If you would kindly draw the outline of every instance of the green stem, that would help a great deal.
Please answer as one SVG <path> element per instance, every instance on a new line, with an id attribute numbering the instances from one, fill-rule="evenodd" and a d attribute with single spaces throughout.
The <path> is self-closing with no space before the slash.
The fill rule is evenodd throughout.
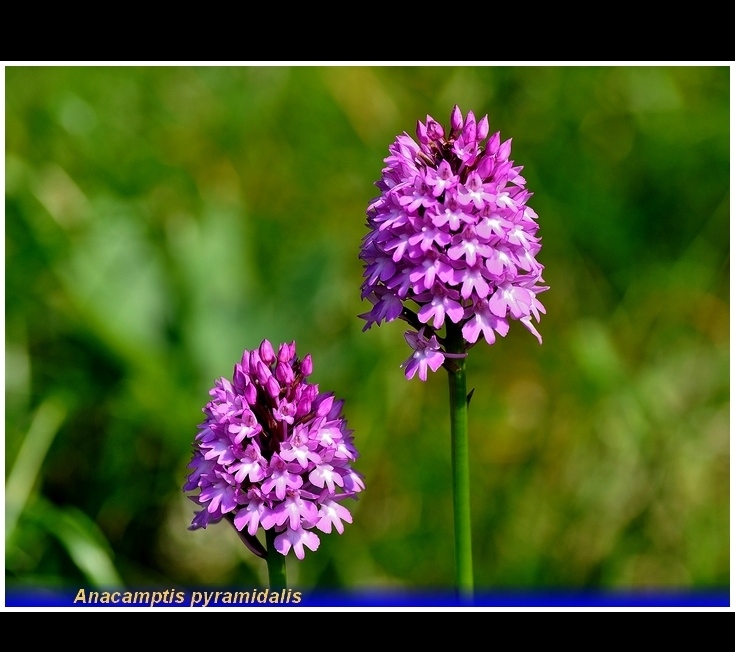
<path id="1" fill-rule="evenodd" d="M 449 384 L 453 482 L 454 525 L 455 545 L 456 577 L 457 588 L 461 599 L 471 601 L 474 589 L 471 536 L 469 455 L 468 432 L 468 401 L 466 387 L 465 358 L 452 358 L 453 365 L 447 365 Z M 446 349 L 448 353 L 463 353 L 464 339 L 459 326 L 448 321 L 446 337 Z"/>
<path id="2" fill-rule="evenodd" d="M 274 527 L 265 531 L 266 539 L 267 556 L 266 558 L 268 571 L 270 590 L 278 590 L 287 589 L 286 566 L 286 557 L 278 552 L 275 548 L 274 543 L 277 534 Z"/>

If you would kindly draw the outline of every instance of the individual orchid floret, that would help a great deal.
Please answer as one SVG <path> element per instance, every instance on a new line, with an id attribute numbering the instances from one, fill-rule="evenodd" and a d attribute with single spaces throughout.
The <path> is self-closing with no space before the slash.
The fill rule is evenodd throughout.
<path id="1" fill-rule="evenodd" d="M 435 372 L 444 364 L 446 358 L 463 357 L 467 354 L 453 354 L 443 351 L 435 334 L 427 339 L 424 333 L 425 328 L 421 328 L 418 332 L 406 331 L 403 336 L 413 351 L 410 357 L 401 364 L 407 378 L 412 379 L 417 372 L 421 380 L 427 381 L 428 368 Z"/>

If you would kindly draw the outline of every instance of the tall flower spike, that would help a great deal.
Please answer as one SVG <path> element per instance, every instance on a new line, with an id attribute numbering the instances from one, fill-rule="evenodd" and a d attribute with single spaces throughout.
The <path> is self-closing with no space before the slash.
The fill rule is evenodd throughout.
<path id="1" fill-rule="evenodd" d="M 416 125 L 417 143 L 406 133 L 399 135 L 390 147 L 380 179 L 375 184 L 382 193 L 370 202 L 367 212 L 368 234 L 364 237 L 360 257 L 364 264 L 362 296 L 373 304 L 373 309 L 360 315 L 366 322 L 364 330 L 402 317 L 417 330 L 405 336 L 414 353 L 402 366 L 408 379 L 417 374 L 426 381 L 428 368 L 435 372 L 446 360 L 445 340 L 438 333 L 448 319 L 461 330 L 465 351 L 483 337 L 487 344 L 495 343 L 497 334 L 504 338 L 512 321 L 519 321 L 541 342 L 542 338 L 532 320 L 538 322 L 545 309 L 536 296 L 548 289 L 542 277 L 543 266 L 535 259 L 541 248 L 536 213 L 526 202 L 533 194 L 526 190 L 521 168 L 510 159 L 511 139 L 501 142 L 500 131 L 490 135 L 488 115 L 477 121 L 471 110 L 464 116 L 457 105 L 453 108 L 447 130 L 430 116 Z"/>
<path id="2" fill-rule="evenodd" d="M 264 339 L 258 349 L 244 352 L 240 363 L 235 365 L 232 382 L 220 377 L 209 393 L 212 398 L 203 409 L 206 418 L 200 425 L 189 467 L 192 471 L 184 485 L 184 492 L 199 491 L 190 497 L 201 509 L 195 513 L 190 529 L 204 528 L 225 518 L 232 523 L 249 549 L 259 556 L 266 557 L 266 550 L 256 536 L 260 528 L 273 534 L 275 550 L 285 556 L 291 549 L 299 560 L 305 557 L 305 548 L 315 551 L 321 542 L 314 529 L 330 534 L 333 526 L 340 534 L 344 529 L 343 522 L 352 523 L 352 514 L 339 502 L 354 497 L 365 488 L 361 474 L 351 468 L 358 455 L 351 432 L 342 414 L 343 401 L 335 401 L 333 393 L 320 393 L 317 385 L 306 382 L 313 369 L 312 357 L 297 358 L 295 342 L 280 344 L 277 354 L 269 341 Z"/>

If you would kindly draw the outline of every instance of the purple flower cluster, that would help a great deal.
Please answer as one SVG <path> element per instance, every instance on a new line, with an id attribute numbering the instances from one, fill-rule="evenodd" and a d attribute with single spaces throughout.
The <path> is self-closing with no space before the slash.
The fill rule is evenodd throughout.
<path id="1" fill-rule="evenodd" d="M 333 393 L 320 393 L 318 385 L 305 382 L 313 368 L 311 356 L 297 359 L 295 342 L 281 344 L 277 354 L 268 340 L 264 340 L 257 350 L 245 350 L 240 363 L 235 365 L 232 382 L 220 377 L 209 394 L 213 397 L 202 410 L 206 416 L 194 441 L 193 457 L 189 465 L 192 470 L 184 486 L 184 492 L 199 490 L 191 499 L 203 508 L 194 515 L 190 529 L 205 528 L 225 517 L 232 523 L 250 549 L 261 557 L 267 553 L 256 536 L 259 527 L 277 532 L 274 543 L 277 551 L 286 556 L 291 548 L 300 560 L 305 557 L 304 546 L 315 552 L 321 542 L 313 528 L 328 534 L 334 528 L 341 534 L 344 530 L 343 522 L 352 523 L 351 513 L 339 502 L 365 489 L 361 474 L 350 467 L 358 455 L 352 436 L 342 415 L 343 400 L 335 400 Z"/>
<path id="2" fill-rule="evenodd" d="M 435 372 L 446 359 L 460 354 L 447 352 L 436 332 L 444 326 L 446 319 L 459 326 L 466 348 L 476 343 L 481 334 L 489 345 L 509 331 L 509 319 L 519 320 L 541 343 L 541 336 L 533 324 L 545 310 L 536 295 L 548 289 L 543 283 L 542 266 L 535 258 L 541 247 L 535 210 L 525 204 L 531 196 L 520 173 L 523 168 L 510 160 L 511 138 L 501 143 L 499 131 L 490 136 L 487 115 L 478 122 L 471 110 L 465 118 L 457 105 L 452 111 L 449 132 L 429 116 L 417 126 L 418 144 L 405 132 L 391 144 L 381 179 L 375 183 L 382 193 L 367 208 L 368 231 L 359 254 L 365 265 L 361 296 L 374 304 L 371 310 L 359 316 L 367 321 L 363 330 L 401 317 L 415 327 L 417 332 L 408 331 L 404 337 L 414 352 L 402 365 L 409 380 L 417 373 L 425 381 L 428 368 Z M 417 306 L 417 312 L 409 308 L 409 301 Z"/>

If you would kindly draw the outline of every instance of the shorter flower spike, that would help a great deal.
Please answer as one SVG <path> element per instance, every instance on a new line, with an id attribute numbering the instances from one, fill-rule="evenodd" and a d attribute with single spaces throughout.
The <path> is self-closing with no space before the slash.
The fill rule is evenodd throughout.
<path id="1" fill-rule="evenodd" d="M 195 514 L 189 529 L 204 528 L 225 518 L 233 525 L 248 548 L 256 555 L 265 557 L 265 549 L 256 536 L 260 528 L 276 532 L 274 548 L 285 556 L 292 550 L 297 558 L 304 559 L 306 547 L 314 552 L 321 542 L 315 530 L 329 534 L 333 525 L 340 534 L 344 531 L 343 522 L 352 523 L 352 514 L 339 502 L 356 496 L 365 486 L 361 474 L 352 468 L 352 462 L 359 457 L 352 435 L 342 414 L 343 400 L 336 401 L 333 394 L 320 392 L 318 385 L 306 382 L 313 369 L 312 357 L 297 358 L 295 342 L 281 344 L 277 352 L 267 339 L 256 349 L 244 352 L 240 363 L 235 365 L 232 381 L 220 377 L 209 393 L 212 398 L 203 409 L 206 418 L 199 426 L 189 467 L 191 471 L 184 485 L 184 492 L 199 491 L 188 497 L 201 508 Z"/>

